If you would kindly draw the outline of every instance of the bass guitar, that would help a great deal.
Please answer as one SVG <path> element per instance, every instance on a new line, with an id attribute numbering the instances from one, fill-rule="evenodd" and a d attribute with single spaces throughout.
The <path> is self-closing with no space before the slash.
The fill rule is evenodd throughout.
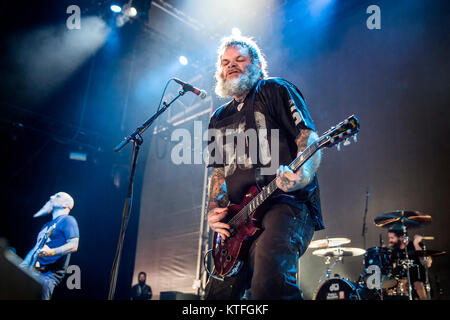
<path id="1" fill-rule="evenodd" d="M 32 254 L 31 253 L 31 257 L 27 266 L 31 269 L 37 269 L 40 267 L 38 262 L 39 254 L 42 249 L 47 242 L 50 236 L 56 227 L 56 223 L 55 223 L 47 230 Z"/>

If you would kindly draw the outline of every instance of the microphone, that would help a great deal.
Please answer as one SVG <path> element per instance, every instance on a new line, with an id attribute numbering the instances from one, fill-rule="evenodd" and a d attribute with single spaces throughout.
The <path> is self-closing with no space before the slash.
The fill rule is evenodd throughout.
<path id="1" fill-rule="evenodd" d="M 205 90 L 202 90 L 195 87 L 191 85 L 176 78 L 173 78 L 174 81 L 183 86 L 183 90 L 192 92 L 197 95 L 202 99 L 204 99 L 205 98 L 207 94 Z"/>
<path id="2" fill-rule="evenodd" d="M 53 209 L 53 205 L 52 205 L 51 201 L 48 201 L 37 213 L 33 215 L 33 218 L 35 218 L 49 214 L 50 214 Z"/>

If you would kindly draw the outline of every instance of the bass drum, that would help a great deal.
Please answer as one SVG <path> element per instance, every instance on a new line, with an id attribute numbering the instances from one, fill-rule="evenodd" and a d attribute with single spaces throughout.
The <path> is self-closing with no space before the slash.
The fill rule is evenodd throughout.
<path id="1" fill-rule="evenodd" d="M 317 290 L 313 298 L 315 300 L 360 300 L 359 294 L 357 289 L 355 285 L 346 279 L 340 278 L 330 278 L 321 284 L 321 285 Z"/>

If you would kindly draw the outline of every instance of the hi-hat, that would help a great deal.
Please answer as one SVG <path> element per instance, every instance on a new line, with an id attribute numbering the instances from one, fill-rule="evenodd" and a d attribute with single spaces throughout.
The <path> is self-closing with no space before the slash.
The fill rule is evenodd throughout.
<path id="1" fill-rule="evenodd" d="M 320 248 L 324 248 L 335 247 L 347 244 L 351 242 L 351 240 L 347 238 L 328 238 L 326 239 L 322 239 L 311 241 L 310 246 L 309 244 L 308 248 L 315 248 L 319 249 Z"/>
<path id="2" fill-rule="evenodd" d="M 338 247 L 340 248 L 332 248 L 320 249 L 313 251 L 313 255 L 324 257 L 335 257 L 354 256 L 358 256 L 363 255 L 366 251 L 366 250 L 359 248 L 351 248 L 343 247 L 345 248 Z"/>
<path id="3" fill-rule="evenodd" d="M 432 222 L 431 216 L 421 212 L 417 211 L 408 211 L 398 210 L 396 211 L 382 214 L 374 219 L 375 224 L 379 227 L 396 229 L 401 230 L 404 225 L 408 228 L 416 228 L 424 226 L 424 225 Z"/>

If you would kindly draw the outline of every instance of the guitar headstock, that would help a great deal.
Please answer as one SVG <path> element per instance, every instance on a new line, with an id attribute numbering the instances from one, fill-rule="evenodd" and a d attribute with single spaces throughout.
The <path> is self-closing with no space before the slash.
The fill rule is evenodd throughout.
<path id="1" fill-rule="evenodd" d="M 327 131 L 319 138 L 318 143 L 319 147 L 332 147 L 336 145 L 339 151 L 340 149 L 340 144 L 342 141 L 345 147 L 351 143 L 349 138 L 353 136 L 354 141 L 357 142 L 356 138 L 360 128 L 358 119 L 353 115 L 341 122 Z"/>

